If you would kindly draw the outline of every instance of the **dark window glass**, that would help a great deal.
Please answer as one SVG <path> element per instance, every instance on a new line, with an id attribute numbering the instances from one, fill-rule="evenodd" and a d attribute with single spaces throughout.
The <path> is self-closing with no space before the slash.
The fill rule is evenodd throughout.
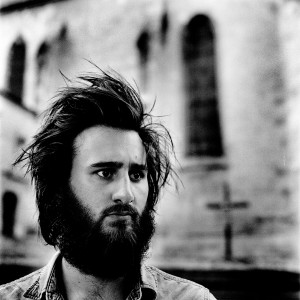
<path id="1" fill-rule="evenodd" d="M 195 156 L 208 156 L 217 157 L 223 155 L 223 151 L 218 106 L 216 79 L 215 51 L 214 42 L 214 35 L 212 25 L 210 21 L 206 16 L 198 15 L 193 18 L 184 29 L 183 36 L 183 54 L 185 78 L 185 85 L 188 103 L 187 108 L 188 114 L 187 118 L 188 122 L 187 127 L 187 145 L 187 154 Z"/>
<path id="2" fill-rule="evenodd" d="M 20 104 L 22 103 L 23 89 L 24 81 L 25 63 L 26 49 L 24 41 L 20 37 L 12 46 L 9 58 L 8 75 L 8 82 L 7 86 L 8 92 L 12 97 L 14 101 Z"/>
<path id="3" fill-rule="evenodd" d="M 147 89 L 148 77 L 148 64 L 149 60 L 150 48 L 151 37 L 150 32 L 146 29 L 141 32 L 141 33 L 138 38 L 136 44 L 138 50 L 139 58 L 140 81 L 140 85 L 142 90 L 146 90 Z"/>
<path id="4" fill-rule="evenodd" d="M 12 238 L 14 235 L 14 231 L 15 219 L 17 203 L 17 197 L 14 192 L 8 191 L 4 193 L 2 200 L 2 234 L 7 237 Z"/>

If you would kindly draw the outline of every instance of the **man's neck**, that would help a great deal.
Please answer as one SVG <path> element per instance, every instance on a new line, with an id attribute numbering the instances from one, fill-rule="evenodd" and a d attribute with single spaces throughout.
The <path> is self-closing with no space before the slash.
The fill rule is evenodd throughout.
<path id="1" fill-rule="evenodd" d="M 69 264 L 63 257 L 62 262 L 62 278 L 66 300 L 82 300 L 87 299 L 91 300 L 98 299 L 110 300 L 111 299 L 122 300 L 126 299 L 127 295 L 125 293 L 124 278 L 119 278 L 115 280 L 111 281 L 105 281 L 91 275 L 87 275 L 83 273 L 80 270 Z"/>

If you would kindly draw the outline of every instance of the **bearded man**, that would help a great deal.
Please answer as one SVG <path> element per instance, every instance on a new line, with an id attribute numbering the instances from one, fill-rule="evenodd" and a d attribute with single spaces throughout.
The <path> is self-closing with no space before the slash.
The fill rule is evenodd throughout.
<path id="1" fill-rule="evenodd" d="M 168 274 L 154 267 L 146 265 L 144 261 L 155 227 L 154 222 L 155 209 L 161 188 L 166 184 L 173 171 L 169 156 L 173 149 L 172 140 L 166 128 L 153 122 L 151 114 L 145 113 L 139 94 L 119 74 L 102 73 L 79 77 L 80 84 L 69 86 L 59 92 L 56 99 L 47 111 L 42 126 L 30 145 L 26 148 L 15 163 L 25 162 L 36 186 L 36 196 L 41 234 L 47 243 L 55 247 L 58 251 L 48 265 L 25 277 L 0 287 L 0 296 L 1 300 L 30 299 L 48 300 L 103 299 L 153 300 L 168 299 L 215 299 L 207 289 L 200 285 Z"/>

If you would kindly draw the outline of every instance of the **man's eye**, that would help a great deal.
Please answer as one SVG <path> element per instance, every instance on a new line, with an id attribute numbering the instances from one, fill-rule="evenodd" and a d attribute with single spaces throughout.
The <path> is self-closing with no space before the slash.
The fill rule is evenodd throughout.
<path id="1" fill-rule="evenodd" d="M 100 170 L 102 171 L 98 171 L 97 174 L 99 177 L 106 179 L 110 179 L 113 175 L 113 171 L 109 170 Z"/>
<path id="2" fill-rule="evenodd" d="M 139 172 L 134 172 L 130 174 L 130 176 L 131 180 L 136 182 L 141 180 L 141 179 L 145 178 L 145 173 L 141 171 L 137 171 Z"/>

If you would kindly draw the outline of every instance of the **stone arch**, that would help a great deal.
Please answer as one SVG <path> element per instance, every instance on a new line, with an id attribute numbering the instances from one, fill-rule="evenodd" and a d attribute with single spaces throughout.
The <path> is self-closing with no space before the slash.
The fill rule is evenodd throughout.
<path id="1" fill-rule="evenodd" d="M 185 27 L 183 31 L 182 44 L 184 70 L 185 88 L 187 96 L 187 155 L 194 156 L 203 156 L 218 157 L 223 155 L 223 151 L 218 104 L 218 94 L 216 82 L 215 36 L 213 26 L 211 21 L 206 15 L 195 15 Z"/>

